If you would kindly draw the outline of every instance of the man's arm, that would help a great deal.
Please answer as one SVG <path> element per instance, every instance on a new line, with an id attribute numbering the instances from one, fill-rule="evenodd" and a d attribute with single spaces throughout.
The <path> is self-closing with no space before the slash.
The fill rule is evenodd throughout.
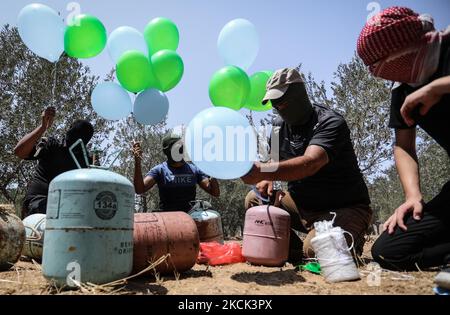
<path id="1" fill-rule="evenodd" d="M 143 179 L 141 167 L 142 154 L 142 150 L 140 144 L 141 143 L 133 143 L 133 152 L 135 161 L 134 178 L 134 185 L 136 194 L 143 194 L 152 188 L 156 183 L 155 179 L 151 176 L 147 176 Z"/>
<path id="2" fill-rule="evenodd" d="M 422 198 L 420 188 L 419 165 L 416 150 L 416 129 L 400 129 L 396 131 L 396 143 L 394 147 L 394 154 L 396 165 L 406 198 Z"/>
<path id="3" fill-rule="evenodd" d="M 415 219 L 420 220 L 423 209 L 423 204 L 420 186 L 419 166 L 416 151 L 416 129 L 396 129 L 396 142 L 394 148 L 394 155 L 397 169 L 405 195 L 405 201 L 386 222 L 384 226 L 390 234 L 393 233 L 396 225 L 405 230 L 407 229 L 404 223 L 404 217 L 407 213 L 412 211 Z"/>
<path id="4" fill-rule="evenodd" d="M 220 195 L 220 190 L 219 185 L 217 179 L 213 178 L 207 178 L 203 180 L 199 183 L 199 185 L 200 187 L 209 194 L 213 196 L 214 197 L 219 197 Z"/>
<path id="5" fill-rule="evenodd" d="M 425 116 L 432 107 L 441 100 L 442 96 L 450 93 L 450 76 L 446 76 L 433 81 L 425 86 L 406 97 L 405 101 L 400 111 L 403 118 L 407 124 L 407 125 L 411 126 L 415 123 L 413 115 L 414 110 L 419 107 L 419 111 L 422 116 Z"/>
<path id="6" fill-rule="evenodd" d="M 19 141 L 14 150 L 14 154 L 18 157 L 22 159 L 28 159 L 33 149 L 37 142 L 43 135 L 51 126 L 53 122 L 56 112 L 55 108 L 49 106 L 42 114 L 42 124 L 30 133 L 25 136 Z"/>
<path id="7" fill-rule="evenodd" d="M 315 145 L 309 145 L 304 154 L 305 155 L 281 162 L 274 162 L 263 164 L 257 163 L 251 172 L 242 178 L 243 181 L 248 184 L 255 184 L 263 180 L 274 181 L 291 181 L 300 180 L 304 178 L 312 176 L 318 172 L 323 167 L 329 163 L 329 158 L 327 152 L 321 146 Z M 277 171 L 271 171 L 275 169 Z"/>

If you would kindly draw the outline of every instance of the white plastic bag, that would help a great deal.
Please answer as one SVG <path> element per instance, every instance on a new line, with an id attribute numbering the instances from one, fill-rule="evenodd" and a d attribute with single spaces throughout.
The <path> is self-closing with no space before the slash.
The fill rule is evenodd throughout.
<path id="1" fill-rule="evenodd" d="M 333 227 L 334 221 L 336 217 L 336 213 L 330 212 L 335 215 L 332 221 L 322 221 L 314 223 L 316 235 L 311 241 L 311 244 L 321 267 L 322 272 L 327 282 L 333 283 L 338 282 L 356 280 L 360 279 L 359 273 L 350 251 L 353 246 L 348 247 L 345 237 L 345 232 L 351 236 L 350 232 L 345 231 L 339 227 Z"/>

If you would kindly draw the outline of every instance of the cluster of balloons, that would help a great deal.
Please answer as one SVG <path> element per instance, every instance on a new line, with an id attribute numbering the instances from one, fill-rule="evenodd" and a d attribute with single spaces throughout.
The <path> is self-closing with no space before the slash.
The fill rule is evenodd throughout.
<path id="1" fill-rule="evenodd" d="M 169 101 L 164 93 L 174 88 L 181 80 L 184 70 L 183 59 L 176 53 L 179 43 L 179 32 L 177 26 L 171 21 L 165 18 L 156 18 L 149 23 L 142 34 L 134 28 L 127 26 L 118 27 L 108 37 L 105 27 L 99 19 L 93 16 L 84 14 L 77 15 L 66 25 L 56 11 L 42 4 L 30 4 L 22 9 L 18 18 L 19 34 L 28 48 L 39 56 L 56 63 L 64 52 L 72 58 L 93 58 L 102 52 L 107 45 L 110 56 L 116 65 L 117 78 L 120 84 L 113 82 L 103 82 L 97 85 L 91 96 L 92 106 L 99 115 L 109 120 L 118 120 L 126 117 L 132 112 L 139 123 L 150 125 L 159 123 L 166 117 L 169 109 Z M 269 110 L 271 106 L 262 106 L 261 101 L 265 93 L 265 85 L 272 72 L 258 72 L 249 77 L 245 71 L 252 65 L 258 53 L 259 47 L 258 35 L 254 26 L 246 20 L 238 19 L 227 24 L 220 34 L 218 44 L 219 51 L 227 66 L 214 74 L 210 84 L 210 96 L 213 104 L 217 106 L 202 111 L 192 120 L 187 129 L 186 138 L 187 151 L 193 162 L 206 173 L 220 179 L 232 179 L 241 177 L 250 171 L 257 156 L 257 145 L 256 134 L 245 118 L 236 111 L 244 107 L 257 111 Z M 129 92 L 138 94 L 133 103 Z"/>
<path id="2" fill-rule="evenodd" d="M 133 103 L 128 92 L 122 88 L 119 84 L 112 82 L 104 82 L 98 84 L 92 93 L 91 100 L 92 106 L 97 114 L 108 120 L 119 120 L 126 117 L 132 112 L 136 121 L 144 125 L 153 125 L 157 124 L 165 119 L 169 111 L 169 101 L 164 93 L 156 89 L 148 89 L 138 95 Z"/>
<path id="3" fill-rule="evenodd" d="M 120 27 L 112 32 L 108 40 L 108 49 L 112 58 L 116 64 L 117 77 L 122 86 L 130 92 L 138 93 L 150 88 L 166 92 L 172 89 L 180 82 L 184 72 L 184 64 L 182 58 L 176 53 L 179 43 L 179 32 L 177 27 L 171 20 L 161 17 L 152 20 L 145 28 L 144 35 L 134 28 L 127 26 Z"/>
<path id="4" fill-rule="evenodd" d="M 118 120 L 124 118 L 133 112 L 136 120 L 141 123 L 149 125 L 161 122 L 167 115 L 169 107 L 167 96 L 163 93 L 172 89 L 180 82 L 184 72 L 184 66 L 182 58 L 176 53 L 179 43 L 179 32 L 177 26 L 171 21 L 165 18 L 156 18 L 149 23 L 142 34 L 134 28 L 127 26 L 120 27 L 113 31 L 108 38 L 106 29 L 101 21 L 92 15 L 80 14 L 73 17 L 66 26 L 63 20 L 55 10 L 43 4 L 34 3 L 24 7 L 18 15 L 18 27 L 20 36 L 27 47 L 37 55 L 52 62 L 57 62 L 64 52 L 70 57 L 82 59 L 92 58 L 98 55 L 108 46 L 109 53 L 116 66 L 116 74 L 120 85 L 113 82 L 100 83 L 94 90 L 91 97 L 92 106 L 99 115 L 108 120 Z M 139 93 L 133 105 L 131 98 L 128 92 Z"/>
<path id="5" fill-rule="evenodd" d="M 218 50 L 224 61 L 227 66 L 221 69 L 214 74 L 210 82 L 209 89 L 209 95 L 212 102 L 215 106 L 226 107 L 236 110 L 243 108 L 255 111 L 267 111 L 272 109 L 271 103 L 262 106 L 262 100 L 266 91 L 266 84 L 274 72 L 268 71 L 255 72 L 250 78 L 246 72 L 256 59 L 259 49 L 259 38 L 255 26 L 247 20 L 243 19 L 235 19 L 226 24 L 220 33 L 218 40 Z"/>
<path id="6" fill-rule="evenodd" d="M 42 4 L 35 3 L 25 6 L 20 12 L 18 18 L 18 28 L 20 36 L 27 47 L 37 55 L 52 62 L 57 62 L 64 51 L 71 57 L 78 58 L 91 58 L 96 56 L 101 53 L 106 46 L 107 39 L 107 35 L 105 27 L 99 19 L 93 16 L 85 14 L 81 14 L 74 17 L 66 26 L 63 20 L 56 11 L 49 7 Z"/>
<path id="7" fill-rule="evenodd" d="M 151 125 L 158 124 L 166 118 L 169 110 L 169 102 L 167 96 L 162 92 L 156 89 L 151 88 L 144 91 L 137 96 L 133 104 L 129 93 L 118 84 L 114 82 L 104 82 L 97 85 L 91 96 L 91 103 L 96 113 L 108 120 L 119 120 L 125 118 L 132 112 L 137 122 L 146 125 Z"/>
<path id="8" fill-rule="evenodd" d="M 125 117 L 131 112 L 139 123 L 147 125 L 153 125 L 165 120 L 169 110 L 169 102 L 167 97 L 164 93 L 174 88 L 180 82 L 184 72 L 184 64 L 182 58 L 176 53 L 179 43 L 179 32 L 177 27 L 171 20 L 161 17 L 152 20 L 146 27 L 143 34 L 131 26 L 123 26 L 116 29 L 110 34 L 107 44 L 109 53 L 116 66 L 116 72 L 117 78 L 121 85 L 104 83 L 98 85 L 92 95 L 92 104 L 97 113 L 108 119 L 117 120 Z M 133 106 L 127 91 L 138 94 Z M 128 97 L 118 97 L 127 94 Z"/>
<path id="9" fill-rule="evenodd" d="M 209 89 L 209 95 L 214 107 L 202 111 L 192 120 L 188 126 L 185 139 L 187 152 L 194 163 L 205 173 L 218 179 L 235 179 L 243 176 L 251 170 L 257 158 L 257 137 L 255 131 L 246 118 L 241 115 L 236 111 L 244 108 L 254 111 L 267 111 L 272 109 L 271 103 L 263 105 L 262 101 L 266 91 L 266 84 L 274 72 L 268 71 L 257 72 L 250 76 L 246 72 L 256 59 L 259 49 L 259 38 L 255 26 L 246 19 L 235 19 L 226 24 L 220 33 L 218 40 L 218 51 L 227 66 L 217 71 L 210 80 Z"/>

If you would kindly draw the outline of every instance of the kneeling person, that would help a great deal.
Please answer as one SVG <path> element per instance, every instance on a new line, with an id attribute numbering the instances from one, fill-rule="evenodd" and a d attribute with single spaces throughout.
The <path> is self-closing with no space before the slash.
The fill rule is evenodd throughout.
<path id="1" fill-rule="evenodd" d="M 254 185 L 262 196 L 272 195 L 272 181 L 289 181 L 287 192 L 281 200 L 281 206 L 291 214 L 291 227 L 295 230 L 309 233 L 303 244 L 295 233 L 291 231 L 289 261 L 295 264 L 301 261 L 303 248 L 303 254 L 309 257 L 315 256 L 309 241 L 315 236 L 314 223 L 319 221 L 332 219 L 330 212 L 336 212 L 335 226 L 338 226 L 352 234 L 357 254 L 362 253 L 366 232 L 372 220 L 372 212 L 367 188 L 359 168 L 350 137 L 350 132 L 344 118 L 333 110 L 321 105 L 311 105 L 303 80 L 299 72 L 293 69 L 283 69 L 276 72 L 269 81 L 264 102 L 271 100 L 273 106 L 279 114 L 273 125 L 272 136 L 279 139 L 278 148 L 271 147 L 272 158 L 282 162 L 256 163 L 252 171 L 243 178 L 245 183 Z M 254 191 L 247 195 L 245 206 L 247 208 L 262 204 Z M 279 159 L 274 157 L 274 149 L 279 151 Z M 350 245 L 352 241 L 348 236 L 347 241 Z"/>

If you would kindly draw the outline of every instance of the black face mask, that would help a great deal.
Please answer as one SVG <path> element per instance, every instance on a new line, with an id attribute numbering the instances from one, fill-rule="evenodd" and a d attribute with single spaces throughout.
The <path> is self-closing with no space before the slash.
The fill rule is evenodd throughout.
<path id="1" fill-rule="evenodd" d="M 313 109 L 308 96 L 304 83 L 295 83 L 291 84 L 286 92 L 281 98 L 277 99 L 271 100 L 273 106 L 284 121 L 289 125 L 297 126 L 306 124 L 310 119 L 313 112 Z"/>
<path id="2" fill-rule="evenodd" d="M 184 147 L 181 143 L 176 142 L 178 143 L 174 143 L 169 147 L 165 149 L 163 149 L 163 153 L 166 155 L 168 163 L 171 165 L 172 164 L 183 162 L 184 162 L 183 157 L 182 159 Z M 175 154 L 176 155 L 172 156 L 172 152 L 174 149 Z M 180 159 L 181 156 L 181 161 Z"/>
<path id="3" fill-rule="evenodd" d="M 72 124 L 71 128 L 67 131 L 65 139 L 66 145 L 68 148 L 72 145 L 79 139 L 83 140 L 84 145 L 87 145 L 90 140 L 91 140 L 93 136 L 94 130 L 93 126 L 88 121 L 84 120 L 77 120 Z"/>

